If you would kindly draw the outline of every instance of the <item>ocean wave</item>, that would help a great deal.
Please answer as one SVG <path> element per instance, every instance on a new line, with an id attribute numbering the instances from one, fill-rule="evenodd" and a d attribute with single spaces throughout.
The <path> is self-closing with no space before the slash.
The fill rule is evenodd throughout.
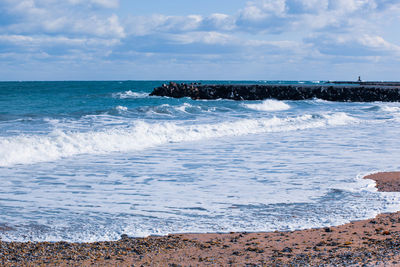
<path id="1" fill-rule="evenodd" d="M 281 111 L 290 109 L 290 105 L 287 104 L 281 101 L 273 100 L 266 100 L 261 103 L 255 104 L 243 104 L 244 107 L 255 110 L 260 111 Z"/>
<path id="2" fill-rule="evenodd" d="M 209 112 L 214 112 L 218 109 L 215 107 L 210 107 L 198 105 L 194 105 L 187 103 L 185 103 L 181 105 L 174 105 L 164 104 L 156 106 L 152 106 L 142 107 L 138 109 L 139 112 L 146 113 L 149 115 L 153 114 L 160 115 L 167 115 L 169 116 L 176 115 L 178 111 L 178 113 L 193 114 L 198 114 L 204 112 L 211 113 Z"/>
<path id="3" fill-rule="evenodd" d="M 192 110 L 198 108 L 196 107 L 195 107 L 192 105 L 188 103 L 183 103 L 185 104 L 175 107 L 176 110 L 183 112 L 188 113 L 188 110 Z"/>
<path id="4" fill-rule="evenodd" d="M 210 107 L 199 105 L 192 105 L 188 103 L 184 103 L 184 104 L 179 106 L 175 106 L 174 109 L 181 112 L 188 113 L 196 114 L 202 112 L 214 112 L 216 111 L 216 107 Z"/>
<path id="5" fill-rule="evenodd" d="M 393 113 L 399 113 L 400 111 L 400 107 L 394 106 L 383 106 L 382 109 L 383 111 Z"/>
<path id="6" fill-rule="evenodd" d="M 112 97 L 115 98 L 123 99 L 134 98 L 144 98 L 149 97 L 149 94 L 144 92 L 134 92 L 130 90 L 122 92 L 114 93 L 113 92 Z"/>
<path id="7" fill-rule="evenodd" d="M 128 108 L 124 106 L 119 106 L 121 105 L 115 107 L 115 109 L 119 112 L 129 111 L 128 110 Z"/>
<path id="8" fill-rule="evenodd" d="M 354 123 L 359 122 L 359 120 L 355 118 L 350 116 L 343 112 L 339 112 L 339 113 L 330 114 L 326 114 L 322 116 L 325 120 L 326 118 L 327 125 L 338 126 L 342 125 L 346 125 L 350 123 Z"/>
<path id="9" fill-rule="evenodd" d="M 357 122 L 358 120 L 344 113 L 335 113 L 317 116 L 309 115 L 304 115 L 296 117 L 280 118 L 275 117 L 266 119 L 246 119 L 210 124 L 181 125 L 173 122 L 151 123 L 143 121 L 136 121 L 133 125 L 97 131 L 86 132 L 59 130 L 55 130 L 48 135 L 23 135 L 0 138 L 0 167 L 57 160 L 66 157 L 82 154 L 105 154 L 113 152 L 121 152 L 134 151 L 169 143 L 192 141 L 230 136 L 237 136 L 273 132 L 282 132 L 329 126 L 344 125 Z"/>
<path id="10" fill-rule="evenodd" d="M 320 99 L 321 98 L 314 98 L 312 101 L 316 103 L 323 103 L 324 104 L 332 102 L 332 101 Z"/>
<path id="11" fill-rule="evenodd" d="M 144 113 L 145 113 L 149 115 L 153 114 L 157 115 L 161 115 L 172 116 L 175 112 L 176 110 L 172 108 L 172 106 L 168 104 L 161 104 L 163 105 L 153 106 L 149 106 L 141 107 L 137 110 Z"/>

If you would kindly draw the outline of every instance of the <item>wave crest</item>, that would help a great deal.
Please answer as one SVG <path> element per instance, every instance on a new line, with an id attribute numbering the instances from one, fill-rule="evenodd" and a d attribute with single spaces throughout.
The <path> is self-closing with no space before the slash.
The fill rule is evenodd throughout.
<path id="1" fill-rule="evenodd" d="M 142 98 L 149 97 L 149 94 L 144 92 L 134 92 L 130 90 L 124 92 L 120 92 L 112 94 L 113 98 L 125 99 L 130 98 Z"/>
<path id="2" fill-rule="evenodd" d="M 269 100 L 266 100 L 261 103 L 255 104 L 243 104 L 243 106 L 245 106 L 247 108 L 259 111 L 281 111 L 290 109 L 290 105 L 287 104 L 281 101 L 273 100 Z"/>
<path id="3" fill-rule="evenodd" d="M 358 122 L 355 118 L 351 117 L 344 113 L 335 113 L 321 116 L 304 115 L 290 118 L 247 119 L 211 124 L 180 125 L 173 122 L 151 123 L 143 121 L 137 121 L 129 127 L 111 128 L 106 130 L 85 132 L 55 130 L 48 135 L 24 135 L 0 138 L 0 166 L 9 166 L 17 164 L 23 164 L 57 160 L 61 158 L 82 154 L 105 154 L 113 152 L 123 152 L 141 150 L 146 148 L 173 142 L 194 141 L 213 138 L 273 132 L 283 132 L 328 126 L 343 125 Z"/>
<path id="4" fill-rule="evenodd" d="M 383 109 L 382 110 L 386 112 L 395 113 L 399 113 L 400 111 L 400 107 L 394 106 L 385 106 L 381 108 Z"/>

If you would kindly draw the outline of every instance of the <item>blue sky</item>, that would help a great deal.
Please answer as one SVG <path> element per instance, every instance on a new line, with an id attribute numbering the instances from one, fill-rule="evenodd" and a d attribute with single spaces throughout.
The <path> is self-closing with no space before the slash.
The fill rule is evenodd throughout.
<path id="1" fill-rule="evenodd" d="M 240 0 L 204 0 L 200 1 L 178 0 L 173 0 L 169 1 L 163 0 L 148 0 L 144 1 L 126 0 L 120 0 L 119 2 L 121 7 L 120 14 L 125 16 L 128 15 L 143 15 L 162 14 L 171 16 L 199 14 L 205 16 L 216 13 L 234 14 L 245 5 L 246 1 Z"/>
<path id="2" fill-rule="evenodd" d="M 359 75 L 366 80 L 399 80 L 400 58 L 400 1 L 396 0 L 207 0 L 200 1 L 178 0 L 62 0 L 0 0 L 0 80 L 145 80 L 149 79 L 164 80 L 178 79 L 293 80 L 355 80 Z"/>

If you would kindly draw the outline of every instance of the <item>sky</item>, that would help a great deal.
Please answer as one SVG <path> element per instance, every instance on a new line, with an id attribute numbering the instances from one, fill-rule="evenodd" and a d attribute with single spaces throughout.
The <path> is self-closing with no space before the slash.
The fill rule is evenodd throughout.
<path id="1" fill-rule="evenodd" d="M 356 80 L 360 75 L 363 80 L 400 80 L 400 0 L 204 0 L 200 1 L 174 0 L 0 0 L 0 81 L 47 80 Z"/>

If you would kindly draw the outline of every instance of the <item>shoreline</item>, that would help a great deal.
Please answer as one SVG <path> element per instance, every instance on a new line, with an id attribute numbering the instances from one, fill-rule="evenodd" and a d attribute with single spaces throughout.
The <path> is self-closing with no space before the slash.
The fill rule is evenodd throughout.
<path id="1" fill-rule="evenodd" d="M 372 219 L 351 222 L 340 226 L 284 232 L 233 233 L 223 234 L 212 233 L 206 234 L 173 234 L 166 236 L 152 236 L 144 238 L 131 238 L 123 235 L 119 241 L 96 242 L 92 243 L 42 242 L 0 242 L 0 262 L 2 266 L 50 265 L 63 266 L 107 266 L 111 265 L 126 266 L 138 265 L 149 266 L 164 266 L 233 265 L 268 266 L 297 265 L 334 265 L 345 266 L 354 264 L 361 265 L 383 264 L 391 266 L 400 264 L 400 212 L 381 214 Z M 365 176 L 364 179 L 373 179 L 379 192 L 400 192 L 400 172 L 381 172 Z"/>

